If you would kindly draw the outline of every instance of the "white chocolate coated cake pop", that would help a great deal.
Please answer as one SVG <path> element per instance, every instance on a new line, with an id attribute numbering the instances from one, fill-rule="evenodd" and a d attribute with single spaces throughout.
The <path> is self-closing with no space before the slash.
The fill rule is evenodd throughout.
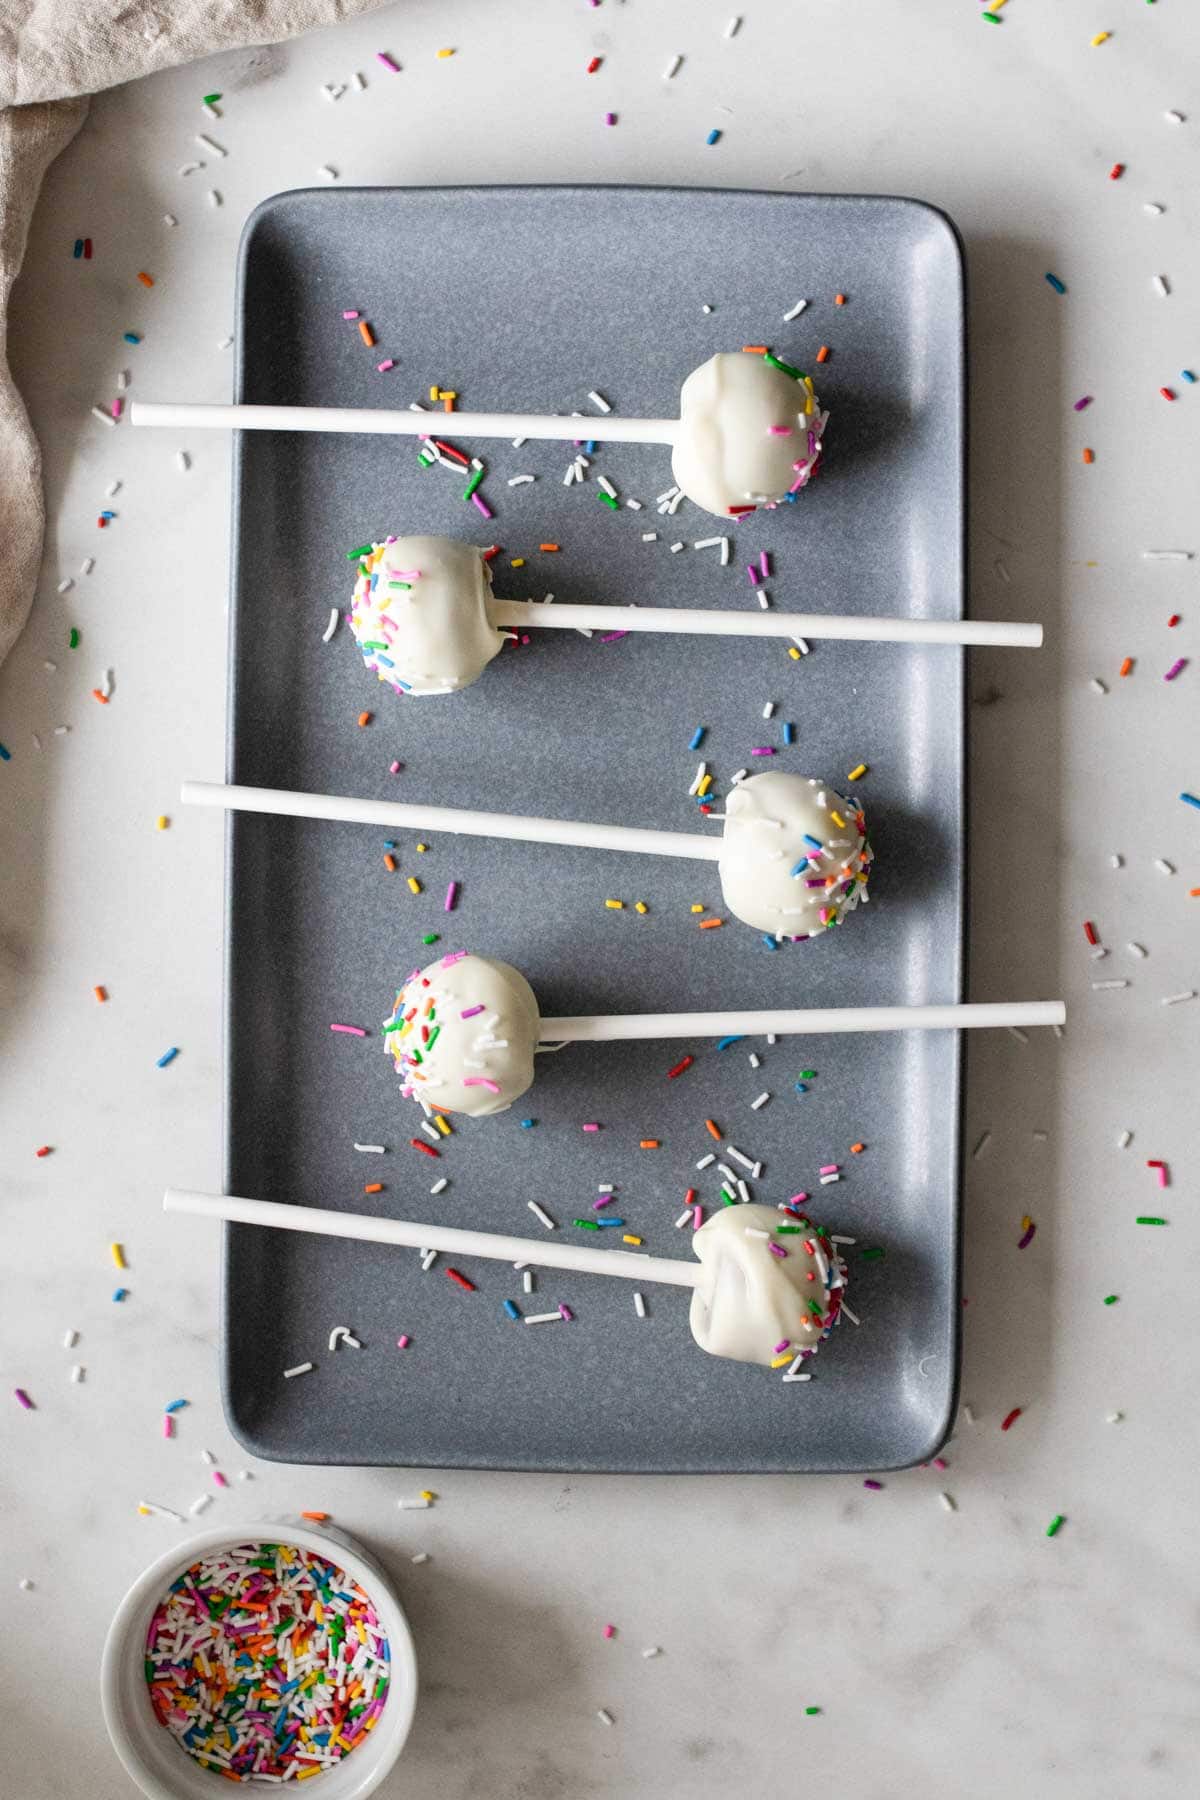
<path id="1" fill-rule="evenodd" d="M 807 484 L 819 459 L 827 415 L 820 411 L 810 380 L 772 357 L 748 352 L 718 353 L 688 377 L 681 390 L 680 419 L 672 454 L 673 477 L 688 498 L 711 513 L 726 515 L 784 501 Z"/>
<path id="2" fill-rule="evenodd" d="M 510 965 L 463 951 L 451 953 L 411 975 L 398 995 L 392 1015 L 384 1024 L 384 1042 L 402 1079 L 402 1093 L 431 1108 L 481 1117 L 503 1112 L 533 1084 L 533 1058 L 538 1039 L 539 1013 L 536 997 L 523 975 Z"/>
<path id="3" fill-rule="evenodd" d="M 732 789 L 726 802 L 723 845 L 718 867 L 725 903 L 740 920 L 762 931 L 798 938 L 809 937 L 838 924 L 865 898 L 871 855 L 863 814 L 820 780 L 772 770 L 748 779 Z"/>
<path id="4" fill-rule="evenodd" d="M 710 1354 L 744 1362 L 773 1364 L 813 1351 L 838 1318 L 846 1272 L 833 1244 L 820 1228 L 773 1207 L 753 1203 L 728 1206 L 712 1214 L 691 1240 L 707 1278 L 694 1289 L 689 1320 L 696 1343 Z"/>
<path id="5" fill-rule="evenodd" d="M 368 667 L 399 694 L 426 695 L 453 693 L 477 680 L 502 647 L 506 635 L 490 622 L 487 603 L 491 594 L 491 572 L 478 547 L 437 536 L 405 536 L 378 543 L 360 561 L 349 624 Z"/>

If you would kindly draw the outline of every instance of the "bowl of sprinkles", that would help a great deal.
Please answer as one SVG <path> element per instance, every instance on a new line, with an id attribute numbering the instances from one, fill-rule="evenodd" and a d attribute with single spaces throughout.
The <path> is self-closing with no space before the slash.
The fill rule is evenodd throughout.
<path id="1" fill-rule="evenodd" d="M 191 1538 L 148 1568 L 128 1592 L 111 1626 L 102 1664 L 102 1703 L 111 1740 L 130 1777 L 150 1800 L 213 1800 L 219 1778 L 261 1788 L 313 1781 L 326 1800 L 357 1800 L 376 1791 L 400 1754 L 411 1724 L 417 1692 L 416 1658 L 405 1615 L 384 1570 L 343 1532 L 284 1519 L 250 1525 L 238 1534 L 218 1528 Z"/>

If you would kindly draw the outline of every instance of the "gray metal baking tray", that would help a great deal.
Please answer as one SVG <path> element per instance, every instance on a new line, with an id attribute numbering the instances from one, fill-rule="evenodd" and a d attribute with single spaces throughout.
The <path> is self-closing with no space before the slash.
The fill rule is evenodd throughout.
<path id="1" fill-rule="evenodd" d="M 962 994 L 964 724 L 961 650 L 822 642 L 796 661 L 779 642 L 544 634 L 505 652 L 478 683 L 453 698 L 400 701 L 367 675 L 345 627 L 324 644 L 330 609 L 348 600 L 351 548 L 388 532 L 435 532 L 504 546 L 494 565 L 501 596 L 752 608 L 744 564 L 767 548 L 775 606 L 957 618 L 963 609 L 964 299 L 960 243 L 945 215 L 909 199 L 567 187 L 294 192 L 269 199 L 248 221 L 241 249 L 236 395 L 243 402 L 394 406 L 450 388 L 470 407 L 588 412 L 593 388 L 623 412 L 670 414 L 684 376 L 714 351 L 765 342 L 815 375 L 832 414 L 824 472 L 796 504 L 734 524 L 732 565 L 690 545 L 723 529 L 692 506 L 660 518 L 653 502 L 670 483 L 666 451 L 601 446 L 585 485 L 565 487 L 566 445 L 479 444 L 492 523 L 461 498 L 464 483 L 391 438 L 244 433 L 236 445 L 227 777 L 229 781 L 694 829 L 688 786 L 702 755 L 724 788 L 756 744 L 778 746 L 770 765 L 841 782 L 856 764 L 877 857 L 868 906 L 822 940 L 772 950 L 747 926 L 700 931 L 691 905 L 720 906 L 712 865 L 461 839 L 397 837 L 397 873 L 385 870 L 383 834 L 357 827 L 235 815 L 227 821 L 226 1188 L 234 1193 L 537 1235 L 534 1197 L 570 1232 L 605 1182 L 617 1187 L 619 1214 L 652 1252 L 690 1254 L 674 1223 L 689 1185 L 719 1205 L 705 1118 L 766 1165 L 754 1196 L 771 1202 L 807 1189 L 816 1218 L 855 1240 L 849 1301 L 862 1324 L 841 1324 L 803 1385 L 695 1349 L 683 1294 L 648 1289 L 649 1317 L 637 1318 L 626 1282 L 539 1276 L 536 1303 L 568 1302 L 575 1322 L 527 1330 L 502 1312 L 522 1278 L 504 1265 L 464 1265 L 478 1291 L 465 1293 L 410 1252 L 227 1226 L 224 1286 L 224 1398 L 232 1430 L 257 1455 L 300 1463 L 695 1472 L 884 1469 L 926 1459 L 946 1433 L 955 1397 L 958 1331 L 960 1047 L 954 1033 L 761 1042 L 576 1046 L 543 1060 L 534 1090 L 506 1116 L 458 1124 L 436 1163 L 408 1147 L 420 1115 L 400 1097 L 378 1030 L 406 973 L 444 948 L 473 947 L 518 964 L 549 1014 L 791 1004 L 956 1001 Z M 600 504 L 599 473 L 645 509 Z M 352 1326 L 364 1348 L 326 1351 L 335 1324 Z M 379 348 L 368 352 L 346 310 L 371 320 Z M 332 1020 L 367 1027 L 366 1039 L 329 1032 Z M 285 1382 L 283 1369 L 311 1359 L 315 1373 Z M 687 1050 L 697 1059 L 678 1080 L 665 1074 Z M 837 1162 L 843 1179 L 819 1187 L 818 1168 Z M 460 883 L 457 911 L 442 911 L 448 880 Z"/>

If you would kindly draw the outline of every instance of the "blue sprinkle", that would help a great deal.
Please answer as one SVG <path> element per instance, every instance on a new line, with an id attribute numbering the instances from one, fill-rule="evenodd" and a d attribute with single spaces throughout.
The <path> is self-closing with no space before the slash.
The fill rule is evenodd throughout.
<path id="1" fill-rule="evenodd" d="M 100 513 L 100 517 L 106 520 L 111 520 L 116 517 L 116 513 L 110 510 L 105 510 Z"/>
<path id="2" fill-rule="evenodd" d="M 521 1129 L 529 1129 L 534 1128 L 536 1124 L 536 1120 L 529 1118 L 520 1121 Z"/>
<path id="3" fill-rule="evenodd" d="M 706 727 L 698 725 L 689 743 L 688 750 L 695 750 L 700 746 L 704 738 L 706 731 Z"/>
<path id="4" fill-rule="evenodd" d="M 808 870 L 809 863 L 807 858 L 804 858 L 794 866 L 790 872 L 792 878 L 797 878 Z"/>
<path id="5" fill-rule="evenodd" d="M 802 1081 L 797 1081 L 794 1085 L 794 1091 L 801 1094 L 808 1092 L 808 1085 Z"/>
<path id="6" fill-rule="evenodd" d="M 390 669 L 395 667 L 394 661 L 378 653 L 376 653 L 377 662 L 381 665 Z"/>
<path id="7" fill-rule="evenodd" d="M 770 950 L 777 950 L 779 945 L 774 937 L 769 934 L 764 934 L 762 941 Z"/>
<path id="8" fill-rule="evenodd" d="M 1066 293 L 1066 286 L 1057 276 L 1050 272 L 1046 272 L 1045 279 L 1055 292 L 1061 295 Z"/>
<path id="9" fill-rule="evenodd" d="M 383 846 L 386 850 L 391 851 L 397 848 L 397 840 L 385 840 Z"/>
<path id="10" fill-rule="evenodd" d="M 127 332 L 123 334 L 123 341 L 129 344 L 135 345 L 140 343 L 141 339 L 139 335 L 131 332 Z"/>
<path id="11" fill-rule="evenodd" d="M 119 1303 L 124 1301 L 127 1295 L 128 1290 L 122 1287 L 118 1287 L 112 1294 L 112 1302 Z"/>
<path id="12" fill-rule="evenodd" d="M 1181 379 L 1190 384 L 1195 384 L 1197 380 L 1196 374 L 1187 368 L 1180 371 Z"/>
<path id="13" fill-rule="evenodd" d="M 584 451 L 589 457 L 595 455 L 597 446 L 595 440 L 588 440 L 584 446 Z"/>
<path id="14" fill-rule="evenodd" d="M 505 1300 L 502 1304 L 505 1312 L 512 1321 L 520 1320 L 522 1316 L 518 1307 L 512 1300 Z"/>
<path id="15" fill-rule="evenodd" d="M 719 140 L 722 134 L 719 129 L 714 128 L 708 135 L 705 141 L 707 145 L 711 146 L 716 144 Z"/>
<path id="16" fill-rule="evenodd" d="M 625 1223 L 624 1219 L 612 1217 L 604 1216 L 595 1221 L 598 1226 L 602 1228 L 615 1227 L 623 1227 Z"/>
<path id="17" fill-rule="evenodd" d="M 166 1406 L 164 1410 L 168 1414 L 173 1414 L 188 1406 L 189 1402 L 184 1397 L 173 1401 Z"/>
<path id="18" fill-rule="evenodd" d="M 792 722 L 784 722 L 783 727 L 783 737 L 785 745 L 791 745 L 794 740 L 794 726 Z"/>
<path id="19" fill-rule="evenodd" d="M 803 834 L 803 841 L 815 849 L 820 851 L 823 847 L 821 840 L 809 834 Z"/>
<path id="20" fill-rule="evenodd" d="M 74 247 L 73 254 L 76 259 L 81 258 L 83 254 L 84 242 L 82 238 L 77 238 L 74 242 Z"/>
<path id="21" fill-rule="evenodd" d="M 743 1040 L 744 1033 L 739 1035 L 729 1036 L 719 1039 L 716 1045 L 716 1050 L 721 1051 Z"/>
<path id="22" fill-rule="evenodd" d="M 171 1047 L 158 1059 L 155 1066 L 159 1068 L 164 1068 L 174 1060 L 178 1055 L 179 1051 L 178 1047 Z"/>
<path id="23" fill-rule="evenodd" d="M 11 760 L 11 753 L 3 743 L 0 743 L 0 761 L 7 761 Z"/>
<path id="24" fill-rule="evenodd" d="M 1182 792 L 1179 797 L 1184 803 L 1196 808 L 1200 808 L 1200 798 L 1188 792 Z"/>

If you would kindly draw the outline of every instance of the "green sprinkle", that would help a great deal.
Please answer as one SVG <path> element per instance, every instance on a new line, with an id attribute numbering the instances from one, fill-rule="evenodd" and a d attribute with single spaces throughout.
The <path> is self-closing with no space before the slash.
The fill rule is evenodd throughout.
<path id="1" fill-rule="evenodd" d="M 440 934 L 434 933 L 430 933 L 422 937 L 420 941 L 425 945 L 429 945 L 438 942 Z"/>
<path id="2" fill-rule="evenodd" d="M 469 482 L 462 495 L 463 501 L 468 501 L 484 479 L 484 470 L 481 468 L 474 471 Z"/>
<path id="3" fill-rule="evenodd" d="M 798 1234 L 802 1232 L 804 1228 L 798 1225 L 793 1224 L 791 1225 L 778 1225 L 774 1228 L 777 1234 Z"/>
<path id="4" fill-rule="evenodd" d="M 441 1029 L 440 1023 L 434 1027 L 425 1045 L 426 1052 L 431 1052 Z"/>
<path id="5" fill-rule="evenodd" d="M 811 1313 L 819 1318 L 823 1316 L 823 1308 L 815 1300 L 809 1299 L 807 1304 Z"/>
<path id="6" fill-rule="evenodd" d="M 805 1080 L 815 1079 L 817 1075 L 817 1071 L 811 1069 L 801 1070 L 798 1079 Z"/>
<path id="7" fill-rule="evenodd" d="M 580 1228 L 598 1231 L 599 1227 L 597 1221 L 578 1218 L 572 1221 L 573 1225 Z"/>
<path id="8" fill-rule="evenodd" d="M 612 496 L 600 489 L 599 494 L 600 501 L 607 505 L 611 510 L 618 511 L 620 510 L 619 502 Z"/>
<path id="9" fill-rule="evenodd" d="M 436 459 L 427 450 L 421 450 L 418 454 L 417 460 L 426 468 L 433 466 Z"/>
<path id="10" fill-rule="evenodd" d="M 1065 1522 L 1065 1515 L 1055 1515 L 1050 1522 L 1046 1529 L 1046 1536 L 1051 1538 L 1055 1536 L 1061 1527 Z"/>
<path id="11" fill-rule="evenodd" d="M 1165 1226 L 1168 1222 L 1166 1218 L 1157 1216 L 1147 1215 L 1138 1215 L 1135 1220 L 1136 1224 L 1147 1226 Z"/>
<path id="12" fill-rule="evenodd" d="M 1104 1297 L 1104 1303 L 1106 1306 L 1110 1306 L 1118 1302 L 1119 1296 L 1115 1294 L 1111 1294 Z"/>
<path id="13" fill-rule="evenodd" d="M 799 380 L 804 379 L 803 372 L 784 362 L 768 351 L 764 354 L 764 362 L 780 370 L 794 379 Z"/>
<path id="14" fill-rule="evenodd" d="M 223 96 L 219 93 L 205 95 L 202 102 L 206 105 L 216 104 Z"/>
<path id="15" fill-rule="evenodd" d="M 73 649 L 77 647 L 80 641 L 80 634 L 77 628 L 72 627 L 69 631 L 68 640 L 69 648 Z"/>
<path id="16" fill-rule="evenodd" d="M 723 1201 L 726 1206 L 735 1206 L 740 1203 L 737 1198 L 726 1190 L 722 1188 L 722 1197 Z"/>
<path id="17" fill-rule="evenodd" d="M 423 1062 L 424 1059 L 420 1051 L 414 1045 L 409 1052 L 412 1061 L 419 1065 Z"/>
<path id="18" fill-rule="evenodd" d="M 346 560 L 357 560 L 372 553 L 373 546 L 369 543 L 359 547 L 353 551 L 346 554 Z"/>
<path id="19" fill-rule="evenodd" d="M 396 588 L 406 590 L 411 590 L 412 583 L 404 581 L 389 579 L 386 585 L 391 588 Z"/>
<path id="20" fill-rule="evenodd" d="M 860 1251 L 860 1260 L 875 1260 L 883 1258 L 885 1254 L 884 1248 L 874 1247 Z"/>
<path id="21" fill-rule="evenodd" d="M 361 642 L 359 646 L 360 650 L 384 650 L 389 647 L 386 641 L 382 640 L 373 640 Z"/>
<path id="22" fill-rule="evenodd" d="M 805 1708 L 805 1716 L 815 1716 L 820 1715 L 822 1709 L 818 1706 L 810 1706 Z"/>
<path id="23" fill-rule="evenodd" d="M 1000 16 L 991 12 L 984 12 L 980 15 L 984 21 L 998 24 L 1002 23 Z"/>

